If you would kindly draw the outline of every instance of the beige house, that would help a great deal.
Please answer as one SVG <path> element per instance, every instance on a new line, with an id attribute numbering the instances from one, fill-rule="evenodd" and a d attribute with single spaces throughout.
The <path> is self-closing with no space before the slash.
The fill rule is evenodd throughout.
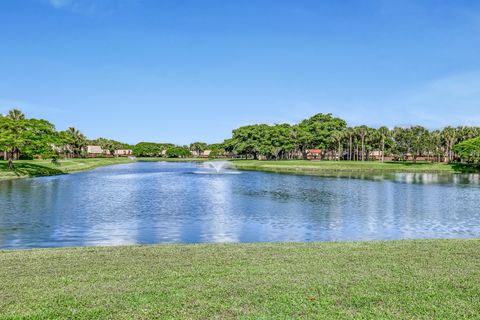
<path id="1" fill-rule="evenodd" d="M 211 155 L 212 150 L 206 150 L 198 152 L 194 150 L 195 151 L 191 151 L 191 154 L 195 157 L 209 157 L 210 153 Z"/>
<path id="2" fill-rule="evenodd" d="M 120 150 L 115 150 L 115 156 L 131 156 L 133 155 L 133 151 L 129 149 L 118 149 Z"/>
<path id="3" fill-rule="evenodd" d="M 372 150 L 374 151 L 370 151 L 369 154 L 372 157 L 377 158 L 381 158 L 382 154 L 382 151 L 380 150 Z"/>
<path id="4" fill-rule="evenodd" d="M 382 151 L 380 150 L 373 150 L 368 153 L 368 158 L 369 160 L 378 161 L 382 160 Z M 384 157 L 384 161 L 390 161 L 394 160 L 394 157 L 385 155 Z"/>
<path id="5" fill-rule="evenodd" d="M 92 157 L 111 156 L 111 152 L 108 150 L 104 150 L 101 146 L 90 145 L 86 147 L 87 157 Z M 123 157 L 131 156 L 133 155 L 133 151 L 129 149 L 118 149 L 120 150 L 115 150 L 114 155 L 115 156 L 125 156 Z"/>
<path id="6" fill-rule="evenodd" d="M 99 146 L 90 145 L 86 146 L 86 152 L 89 158 L 90 157 L 97 157 L 106 155 L 110 155 L 110 153 L 108 150 L 104 150 Z"/>

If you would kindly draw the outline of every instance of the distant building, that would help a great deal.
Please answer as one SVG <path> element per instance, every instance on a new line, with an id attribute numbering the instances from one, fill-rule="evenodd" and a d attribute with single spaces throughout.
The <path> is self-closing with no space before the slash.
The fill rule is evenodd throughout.
<path id="1" fill-rule="evenodd" d="M 371 160 L 381 160 L 382 156 L 382 151 L 380 150 L 372 150 L 374 151 L 370 151 L 368 155 L 368 159 Z"/>
<path id="2" fill-rule="evenodd" d="M 374 151 L 370 151 L 368 155 L 368 160 L 381 161 L 382 159 L 382 151 L 380 150 L 372 150 Z M 386 161 L 394 161 L 396 158 L 390 155 L 384 155 L 383 160 Z"/>
<path id="3" fill-rule="evenodd" d="M 121 149 L 119 150 L 115 150 L 115 156 L 121 156 L 126 157 L 131 156 L 133 155 L 133 151 L 129 149 Z"/>
<path id="4" fill-rule="evenodd" d="M 110 153 L 108 150 L 104 150 L 99 146 L 89 145 L 87 146 L 86 147 L 86 152 L 88 157 L 99 157 L 107 155 L 110 155 Z"/>
<path id="5" fill-rule="evenodd" d="M 198 151 L 195 150 L 191 151 L 192 156 L 197 157 L 209 157 L 210 153 L 211 155 L 212 150 L 208 150 Z"/>
<path id="6" fill-rule="evenodd" d="M 321 150 L 317 149 L 309 149 L 311 150 L 306 150 L 306 155 L 308 160 L 321 160 L 322 152 Z"/>

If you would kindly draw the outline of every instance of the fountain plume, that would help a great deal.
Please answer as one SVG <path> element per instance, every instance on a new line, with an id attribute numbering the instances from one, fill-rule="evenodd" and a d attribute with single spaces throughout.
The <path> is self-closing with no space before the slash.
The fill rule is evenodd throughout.
<path id="1" fill-rule="evenodd" d="M 226 169 L 231 169 L 232 167 L 231 163 L 228 161 L 208 161 L 203 163 L 203 167 L 207 169 L 213 170 L 216 173 L 221 174 L 219 173 L 224 173 Z"/>

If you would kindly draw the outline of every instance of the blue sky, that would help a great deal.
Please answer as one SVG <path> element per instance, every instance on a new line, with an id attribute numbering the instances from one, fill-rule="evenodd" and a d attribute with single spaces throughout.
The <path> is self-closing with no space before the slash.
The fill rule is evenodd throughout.
<path id="1" fill-rule="evenodd" d="M 434 129 L 448 124 L 480 125 L 480 1 L 404 0 L 313 1 L 301 0 L 59 0 L 1 0 L 0 5 L 0 113 L 14 107 L 20 108 L 30 116 L 45 118 L 55 123 L 58 129 L 75 126 L 92 138 L 102 136 L 133 143 L 140 141 L 165 141 L 183 144 L 198 140 L 214 143 L 229 137 L 232 129 L 245 124 L 295 122 L 319 112 L 330 112 L 345 119 L 352 125 L 366 124 L 370 126 L 420 124 Z"/>

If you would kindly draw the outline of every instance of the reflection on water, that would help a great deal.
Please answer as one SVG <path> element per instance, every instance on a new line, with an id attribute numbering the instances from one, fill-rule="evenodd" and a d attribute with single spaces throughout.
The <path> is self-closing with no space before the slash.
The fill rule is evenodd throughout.
<path id="1" fill-rule="evenodd" d="M 0 248 L 15 248 L 156 243 L 291 241 L 324 241 L 456 237 L 480 237 L 480 176 L 476 174 L 445 175 L 441 174 L 404 173 L 379 175 L 357 174 L 339 174 L 327 176 L 301 176 L 243 171 L 240 175 L 195 175 L 196 168 L 193 164 L 179 163 L 135 163 L 103 168 L 88 172 L 62 176 L 0 182 Z"/>

